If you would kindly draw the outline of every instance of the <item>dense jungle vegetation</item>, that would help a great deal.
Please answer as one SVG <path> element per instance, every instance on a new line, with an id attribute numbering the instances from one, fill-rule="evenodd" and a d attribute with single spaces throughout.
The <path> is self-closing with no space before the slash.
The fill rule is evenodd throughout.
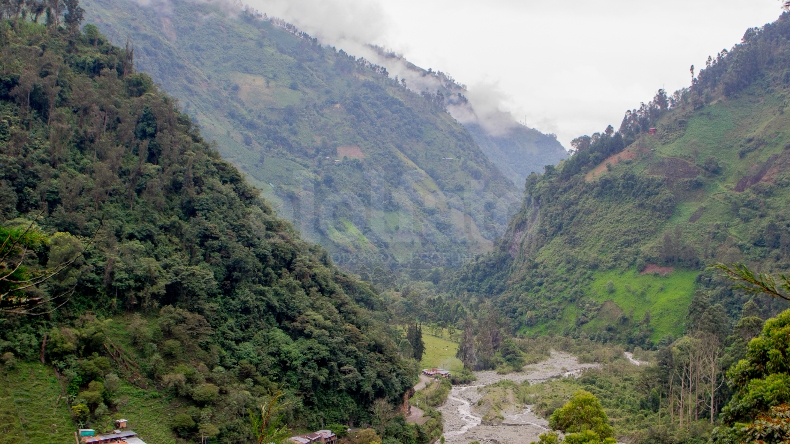
<path id="1" fill-rule="evenodd" d="M 741 43 L 709 60 L 690 87 L 670 95 L 660 89 L 651 101 L 627 112 L 618 130 L 611 125 L 602 132 L 577 138 L 573 143 L 576 151 L 567 161 L 528 178 L 524 204 L 493 252 L 465 266 L 438 294 L 418 286 L 411 287 L 395 308 L 424 320 L 458 328 L 458 357 L 472 369 L 496 368 L 503 371 L 534 348 L 529 338 L 570 338 L 622 345 L 627 349 L 650 350 L 657 365 L 635 375 L 613 374 L 601 379 L 584 377 L 573 386 L 597 393 L 613 418 L 640 429 L 629 434 L 643 442 L 705 442 L 712 436 L 721 442 L 735 442 L 773 430 L 786 430 L 782 364 L 776 364 L 776 376 L 761 373 L 774 352 L 769 349 L 788 339 L 766 341 L 766 348 L 752 349 L 752 338 L 780 328 L 781 321 L 763 322 L 788 308 L 787 300 L 734 289 L 731 281 L 711 264 L 740 262 L 766 272 L 785 273 L 790 266 L 790 194 L 790 124 L 787 120 L 790 17 L 786 12 L 774 23 L 747 31 Z M 748 421 L 730 411 L 740 408 L 752 409 Z M 762 364 L 740 364 L 728 373 L 730 366 L 744 359 Z M 720 421 L 726 426 L 713 434 Z"/>
<path id="2" fill-rule="evenodd" d="M 148 75 L 135 70 L 133 49 L 115 47 L 91 24 L 79 29 L 83 11 L 76 1 L 66 1 L 62 16 L 44 4 L 47 25 L 38 24 L 35 11 L 6 12 L 0 26 L 0 217 L 3 234 L 0 331 L 2 395 L 3 442 L 16 442 L 43 433 L 51 439 L 71 440 L 70 421 L 106 431 L 117 413 L 136 417 L 135 429 L 157 444 L 209 436 L 222 442 L 248 442 L 252 435 L 249 417 L 275 393 L 282 393 L 283 419 L 294 430 L 337 424 L 371 423 L 373 404 L 399 406 L 416 373 L 416 361 L 402 358 L 380 296 L 367 284 L 335 268 L 326 250 L 302 240 L 291 224 L 279 218 L 236 168 L 220 158 L 215 146 L 205 141 L 189 117 L 177 109 L 174 99 L 160 92 Z M 421 427 L 394 421 L 383 436 L 403 442 L 426 443 L 436 420 Z M 26 399 L 25 390 L 65 395 Z"/>
<path id="3" fill-rule="evenodd" d="M 136 49 L 137 64 L 179 101 L 209 139 L 218 141 L 218 151 L 248 177 L 284 218 L 290 219 L 305 238 L 323 245 L 337 263 L 385 287 L 403 272 L 407 278 L 427 281 L 491 248 L 492 242 L 503 233 L 510 217 L 516 212 L 524 179 L 514 184 L 487 158 L 469 132 L 450 116 L 434 91 L 411 91 L 381 67 L 338 49 L 326 47 L 284 22 L 230 5 L 177 1 L 168 3 L 171 12 L 162 16 L 157 8 L 114 0 L 84 1 L 87 19 L 117 41 L 128 36 Z M 536 132 L 513 138 L 524 147 L 512 150 L 537 170 L 562 159 L 564 151 L 557 141 Z M 534 143 L 542 138 L 553 140 L 538 150 Z"/>
<path id="4" fill-rule="evenodd" d="M 790 265 L 790 195 L 790 123 L 785 113 L 790 85 L 790 15 L 745 34 L 743 42 L 713 58 L 688 88 L 669 96 L 661 89 L 649 103 L 627 113 L 620 127 L 576 139 L 574 156 L 527 179 L 523 205 L 492 252 L 468 264 L 449 281 L 442 262 L 408 262 L 414 282 L 380 293 L 369 283 L 336 267 L 329 251 L 303 241 L 294 226 L 280 218 L 242 174 L 202 137 L 191 117 L 134 65 L 144 46 L 113 47 L 95 25 L 80 26 L 84 12 L 76 1 L 5 5 L 0 23 L 0 395 L 0 442 L 70 440 L 75 425 L 110 430 L 116 414 L 135 418 L 134 429 L 153 442 L 245 442 L 299 431 L 330 427 L 342 436 L 349 425 L 371 427 L 359 432 L 354 444 L 426 444 L 440 438 L 441 414 L 433 409 L 449 395 L 450 383 L 437 382 L 415 397 L 427 411 L 424 425 L 408 424 L 400 411 L 424 353 L 439 342 L 422 340 L 423 330 L 450 334 L 465 369 L 454 374 L 453 383 L 469 383 L 477 369 L 518 370 L 560 348 L 602 368 L 536 385 L 508 383 L 487 387 L 482 402 L 496 421 L 503 398 L 534 406 L 555 430 L 570 432 L 564 442 L 602 442 L 615 436 L 642 443 L 778 441 L 790 439 L 787 277 L 780 277 L 775 299 L 764 294 L 768 277 L 729 272 L 749 285 L 739 289 L 714 263 L 742 262 L 762 271 L 785 274 Z M 431 95 L 415 96 L 363 63 L 250 14 L 222 25 L 245 27 L 277 43 L 267 54 L 287 65 L 307 53 L 356 79 L 345 85 L 367 99 L 346 97 L 324 103 L 375 123 L 381 113 L 421 106 L 436 112 L 435 126 L 404 137 L 442 147 L 436 127 L 467 140 Z M 373 166 L 363 144 L 312 139 L 303 118 L 327 119 L 328 111 L 313 102 L 292 120 L 264 120 L 269 136 L 286 128 L 319 163 L 301 164 L 310 185 L 352 187 Z M 473 196 L 460 172 L 436 177 L 425 169 L 429 181 L 409 189 L 422 196 L 447 196 L 448 187 Z M 298 152 L 231 126 L 248 148 L 267 166 L 270 152 Z M 273 75 L 252 74 L 272 95 L 321 88 L 294 73 L 285 89 Z M 478 152 L 473 158 L 486 194 L 505 182 Z M 369 281 L 392 283 L 383 261 L 356 269 Z M 594 413 L 584 426 L 568 414 L 578 404 Z M 279 424 L 258 420 L 276 400 Z M 642 368 L 624 360 L 625 349 L 653 364 Z M 369 97 L 393 100 L 391 109 L 370 108 Z M 322 164 L 325 154 L 352 154 L 339 162 Z M 429 247 L 433 253 L 456 241 L 449 237 Z M 270 171 L 293 171 L 278 157 Z M 397 159 L 420 158 L 403 145 Z M 216 132 L 206 114 L 195 113 L 203 126 Z M 558 443 L 560 436 L 549 433 L 541 439 Z M 148 17 L 168 29 L 174 23 Z M 381 140 L 378 128 L 364 136 Z M 353 224 L 342 225 L 359 240 Z"/>
<path id="5" fill-rule="evenodd" d="M 669 95 L 661 89 L 649 103 L 627 113 L 617 131 L 612 125 L 599 134 L 579 137 L 573 143 L 577 151 L 568 160 L 529 177 L 523 205 L 494 251 L 462 268 L 437 294 L 415 286 L 412 306 L 403 306 L 423 319 L 461 325 L 467 313 L 495 312 L 510 331 L 529 335 L 558 334 L 612 341 L 645 348 L 671 343 L 690 329 L 684 323 L 689 305 L 696 296 L 720 305 L 732 325 L 751 296 L 732 290 L 729 281 L 707 267 L 718 262 L 743 262 L 768 272 L 782 272 L 790 267 L 790 217 L 787 206 L 790 181 L 790 136 L 786 112 L 788 87 L 790 20 L 785 12 L 775 23 L 747 31 L 741 43 L 709 60 L 709 66 L 699 72 L 691 87 Z M 759 299 L 760 315 L 766 319 L 787 307 L 784 300 Z"/>

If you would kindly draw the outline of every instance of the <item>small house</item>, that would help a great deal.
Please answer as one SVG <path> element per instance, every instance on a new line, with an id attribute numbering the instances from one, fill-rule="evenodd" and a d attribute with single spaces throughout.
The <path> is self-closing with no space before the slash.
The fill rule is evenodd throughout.
<path id="1" fill-rule="evenodd" d="M 289 441 L 298 444 L 337 444 L 337 435 L 330 430 L 320 430 L 313 433 L 295 436 L 289 438 Z"/>
<path id="2" fill-rule="evenodd" d="M 431 369 L 425 369 L 421 372 L 427 376 L 434 377 L 450 378 L 452 374 L 448 371 L 440 368 L 433 368 Z"/>
<path id="3" fill-rule="evenodd" d="M 112 433 L 99 435 L 83 436 L 81 438 L 81 442 L 85 444 L 145 444 L 133 431 L 123 431 L 117 430 Z"/>
<path id="4" fill-rule="evenodd" d="M 119 429 L 125 429 L 127 426 L 127 420 L 125 419 L 119 419 L 115 421 L 116 428 Z"/>
<path id="5" fill-rule="evenodd" d="M 649 128 L 648 134 L 653 135 L 655 135 L 657 133 L 657 129 L 655 128 Z"/>

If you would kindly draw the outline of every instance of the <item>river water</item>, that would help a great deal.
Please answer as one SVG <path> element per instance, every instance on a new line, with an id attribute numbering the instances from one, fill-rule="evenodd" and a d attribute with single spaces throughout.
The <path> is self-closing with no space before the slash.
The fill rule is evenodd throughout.
<path id="1" fill-rule="evenodd" d="M 595 364 L 580 364 L 574 356 L 560 352 L 553 352 L 550 358 L 538 364 L 527 366 L 523 372 L 500 375 L 493 371 L 475 372 L 477 379 L 472 386 L 453 386 L 445 404 L 438 409 L 442 412 L 444 423 L 444 434 L 447 444 L 466 444 L 473 441 L 497 444 L 524 444 L 539 440 L 538 436 L 548 430 L 547 421 L 533 413 L 530 405 L 523 410 L 504 415 L 505 419 L 501 424 L 493 425 L 482 424 L 482 417 L 475 412 L 474 407 L 483 396 L 478 389 L 503 380 L 511 380 L 518 383 L 528 380 L 531 384 L 540 383 L 556 377 L 569 376 L 577 376 L 585 369 L 599 366 Z"/>

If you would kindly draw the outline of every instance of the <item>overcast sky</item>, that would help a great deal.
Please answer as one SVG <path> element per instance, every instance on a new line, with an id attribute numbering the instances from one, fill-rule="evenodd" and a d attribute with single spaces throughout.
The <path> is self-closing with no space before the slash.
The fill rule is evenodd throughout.
<path id="1" fill-rule="evenodd" d="M 566 149 L 574 137 L 603 130 L 609 123 L 618 128 L 624 112 L 650 100 L 658 88 L 664 87 L 669 93 L 690 84 L 689 65 L 702 67 L 708 57 L 739 42 L 747 28 L 763 25 L 776 19 L 781 12 L 779 0 L 666 0 L 655 2 L 635 0 L 560 1 L 554 0 L 261 0 L 244 0 L 261 12 L 284 18 L 327 43 L 341 47 L 353 54 L 358 43 L 370 42 L 392 49 L 419 66 L 448 73 L 471 89 L 486 90 L 501 98 L 500 108 L 513 114 L 516 119 L 542 131 L 556 133 Z"/>

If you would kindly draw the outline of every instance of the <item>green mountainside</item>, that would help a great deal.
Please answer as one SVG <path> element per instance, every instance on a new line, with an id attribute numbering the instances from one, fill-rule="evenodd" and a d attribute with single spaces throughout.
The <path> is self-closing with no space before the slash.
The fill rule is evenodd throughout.
<path id="1" fill-rule="evenodd" d="M 561 160 L 566 158 L 567 154 L 555 137 L 543 134 L 536 130 L 519 125 L 500 135 L 488 134 L 480 125 L 471 124 L 465 126 L 487 157 L 512 181 L 520 187 L 525 183 L 526 179 L 530 174 L 542 172 L 545 165 L 556 165 Z"/>
<path id="2" fill-rule="evenodd" d="M 63 29 L 53 20 L 48 27 L 17 18 L 0 21 L 0 246 L 0 343 L 3 431 L 2 442 L 39 442 L 42 426 L 60 443 L 73 439 L 65 417 L 100 430 L 113 429 L 111 420 L 121 416 L 155 443 L 176 442 L 176 435 L 194 442 L 203 434 L 229 442 L 252 442 L 249 412 L 259 412 L 268 395 L 283 392 L 284 417 L 295 430 L 339 423 L 356 424 L 369 421 L 375 399 L 399 405 L 416 374 L 416 361 L 402 359 L 381 298 L 370 286 L 335 268 L 326 250 L 302 240 L 289 222 L 281 220 L 235 167 L 223 160 L 171 98 L 160 92 L 148 75 L 134 71 L 131 50 L 111 46 L 92 24 L 80 34 L 77 4 L 71 1 Z M 432 438 L 424 430 L 426 426 L 403 425 L 387 432 L 404 442 L 423 443 Z M 24 281 L 43 276 L 41 284 L 25 289 Z M 20 390 L 24 387 L 41 392 L 34 398 Z M 65 263 L 67 270 L 49 277 Z M 25 310 L 38 316 L 14 314 Z"/>
<path id="3" fill-rule="evenodd" d="M 618 131 L 613 128 L 574 140 L 577 152 L 561 164 L 529 177 L 522 209 L 510 223 L 508 231 L 494 251 L 461 270 L 447 288 L 447 296 L 438 299 L 436 313 L 451 313 L 457 301 L 471 300 L 473 306 L 488 301 L 522 333 L 585 336 L 600 340 L 616 340 L 645 347 L 683 335 L 690 303 L 697 296 L 719 304 L 736 321 L 748 296 L 732 290 L 731 283 L 706 267 L 717 262 L 743 262 L 766 272 L 786 273 L 790 265 L 790 114 L 784 111 L 790 102 L 790 16 L 784 14 L 777 22 L 747 32 L 742 43 L 712 59 L 691 86 L 669 97 L 661 90 L 650 103 L 627 113 Z M 787 307 L 783 300 L 760 300 L 764 317 Z"/>
<path id="4" fill-rule="evenodd" d="M 471 93 L 464 86 L 459 84 L 449 75 L 440 71 L 425 70 L 409 62 L 401 56 L 377 47 L 373 47 L 376 62 L 400 73 L 401 81 L 411 88 L 422 90 L 421 94 L 430 99 L 444 103 L 450 113 L 457 118 L 469 132 L 482 151 L 497 167 L 501 172 L 520 188 L 531 173 L 541 172 L 546 165 L 555 165 L 569 155 L 553 134 L 543 134 L 516 121 L 511 114 L 498 109 L 490 109 L 490 104 L 486 103 L 478 109 L 473 104 L 475 98 L 489 102 L 489 98 L 473 91 L 472 100 L 466 97 Z"/>
<path id="5" fill-rule="evenodd" d="M 85 2 L 86 17 L 113 40 L 121 41 L 128 36 L 135 49 L 135 62 L 179 101 L 209 139 L 217 141 L 220 154 L 241 169 L 281 215 L 290 220 L 306 238 L 324 245 L 337 263 L 356 271 L 413 269 L 416 279 L 438 267 L 456 267 L 473 255 L 490 250 L 494 240 L 504 232 L 507 222 L 517 209 L 522 181 L 516 187 L 482 152 L 469 132 L 445 111 L 445 105 L 436 95 L 415 93 L 386 73 L 386 69 L 325 46 L 281 21 L 270 20 L 249 11 L 225 10 L 219 4 L 179 1 L 168 2 L 166 10 L 118 0 L 93 0 Z M 539 160 L 555 164 L 562 157 L 548 157 Z M 526 148 L 520 155 L 532 155 Z"/>

